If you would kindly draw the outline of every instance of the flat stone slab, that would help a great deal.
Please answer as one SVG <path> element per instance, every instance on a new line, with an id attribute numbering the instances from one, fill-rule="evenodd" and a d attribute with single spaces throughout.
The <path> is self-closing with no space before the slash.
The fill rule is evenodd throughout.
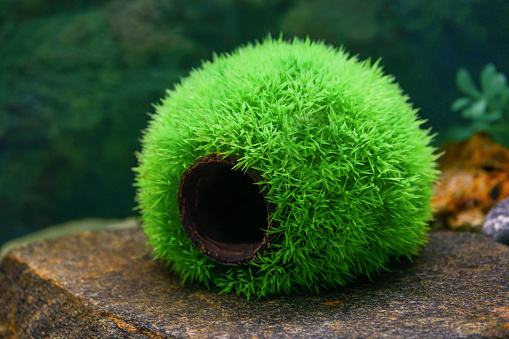
<path id="1" fill-rule="evenodd" d="M 498 243 L 480 234 L 443 232 L 432 233 L 428 245 L 414 264 L 405 261 L 391 265 L 391 272 L 385 272 L 369 280 L 363 277 L 349 286 L 319 293 L 304 293 L 251 300 L 232 294 L 219 295 L 216 290 L 210 291 L 199 285 L 183 284 L 160 263 L 153 260 L 143 232 L 139 227 L 125 229 L 88 231 L 24 245 L 9 252 L 0 264 L 0 338 L 44 337 L 49 338 L 182 338 L 192 337 L 317 338 L 333 337 L 420 338 L 453 337 L 458 338 L 509 337 L 509 247 Z"/>

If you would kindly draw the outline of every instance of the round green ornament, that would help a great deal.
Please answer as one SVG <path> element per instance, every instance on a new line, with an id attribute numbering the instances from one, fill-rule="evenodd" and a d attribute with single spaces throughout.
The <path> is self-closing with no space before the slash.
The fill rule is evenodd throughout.
<path id="1" fill-rule="evenodd" d="M 416 112 L 391 76 L 384 75 L 378 63 L 360 62 L 343 51 L 310 40 L 287 42 L 268 38 L 262 42 L 240 48 L 230 55 L 215 56 L 212 62 L 206 62 L 172 89 L 159 104 L 144 134 L 136 175 L 137 197 L 143 226 L 156 257 L 168 263 L 183 279 L 218 287 L 224 292 L 235 291 L 248 297 L 306 289 L 317 290 L 346 284 L 359 275 L 370 275 L 382 270 L 392 258 L 416 255 L 427 239 L 427 222 L 431 216 L 432 187 L 437 175 L 434 151 L 428 131 L 421 129 Z"/>

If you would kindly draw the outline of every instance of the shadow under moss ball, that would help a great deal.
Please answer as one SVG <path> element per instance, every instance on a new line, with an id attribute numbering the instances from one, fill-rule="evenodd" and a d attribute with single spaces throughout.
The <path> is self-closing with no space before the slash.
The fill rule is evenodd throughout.
<path id="1" fill-rule="evenodd" d="M 419 127 L 422 122 L 392 77 L 384 75 L 377 63 L 361 62 L 341 50 L 308 40 L 288 42 L 268 38 L 263 42 L 243 47 L 229 55 L 217 56 L 194 71 L 163 98 L 145 131 L 136 174 L 137 198 L 144 228 L 156 257 L 166 262 L 185 280 L 198 282 L 248 296 L 261 296 L 304 288 L 314 290 L 346 284 L 358 275 L 370 275 L 384 268 L 391 258 L 415 255 L 427 239 L 427 222 L 431 216 L 432 185 L 437 175 L 430 134 Z"/>

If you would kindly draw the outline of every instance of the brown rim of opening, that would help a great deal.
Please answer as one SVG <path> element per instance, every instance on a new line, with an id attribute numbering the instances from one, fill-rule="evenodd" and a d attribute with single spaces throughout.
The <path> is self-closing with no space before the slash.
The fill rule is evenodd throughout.
<path id="1" fill-rule="evenodd" d="M 181 178 L 178 190 L 178 204 L 180 220 L 186 233 L 194 245 L 206 256 L 220 263 L 230 265 L 238 265 L 245 264 L 256 259 L 258 253 L 262 254 L 270 244 L 271 236 L 267 231 L 274 226 L 270 219 L 274 209 L 273 205 L 266 200 L 266 190 L 262 191 L 260 186 L 254 184 L 263 180 L 259 171 L 251 169 L 244 171 L 240 169 L 233 170 L 240 157 L 236 155 L 225 156 L 218 153 L 210 153 L 196 159 L 192 165 L 185 170 Z"/>

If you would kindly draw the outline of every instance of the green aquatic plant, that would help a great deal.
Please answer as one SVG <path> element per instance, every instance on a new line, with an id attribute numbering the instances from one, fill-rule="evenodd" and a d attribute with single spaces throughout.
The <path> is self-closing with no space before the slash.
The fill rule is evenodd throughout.
<path id="1" fill-rule="evenodd" d="M 218 55 L 195 70 L 163 98 L 144 133 L 136 175 L 137 199 L 144 229 L 157 257 L 165 262 L 186 281 L 193 281 L 220 288 L 222 292 L 234 291 L 247 297 L 290 292 L 301 288 L 313 290 L 343 285 L 360 275 L 370 276 L 385 268 L 391 259 L 416 255 L 427 240 L 427 222 L 431 216 L 432 185 L 436 178 L 434 147 L 429 146 L 432 136 L 420 127 L 423 122 L 392 77 L 384 74 L 378 62 L 360 61 L 344 52 L 320 42 L 268 38 L 261 43 L 249 44 L 228 55 Z M 248 238 L 246 227 L 254 217 L 237 212 L 246 208 L 242 200 L 255 183 L 258 188 L 258 204 L 267 227 L 248 231 L 260 237 L 255 240 Z M 234 263 L 218 260 L 211 252 L 218 248 L 255 246 L 261 238 L 271 240 L 268 247 Z M 191 209 L 199 212 L 192 221 L 199 225 L 190 231 L 188 226 Z M 213 178 L 214 184 L 204 185 L 207 168 Z M 220 162 L 223 158 L 222 165 L 207 167 L 208 161 Z M 218 220 L 215 230 L 205 229 Z M 196 233 L 204 232 L 204 236 L 196 241 Z M 203 241 L 209 239 L 208 248 Z"/>
<path id="2" fill-rule="evenodd" d="M 480 75 L 480 85 L 478 89 L 467 69 L 459 69 L 456 75 L 456 83 L 459 90 L 464 95 L 453 102 L 450 109 L 455 112 L 460 112 L 463 119 L 470 120 L 470 125 L 462 127 L 457 127 L 453 132 L 457 138 L 463 139 L 477 131 L 482 131 L 487 132 L 493 136 L 495 140 L 509 146 L 509 88 L 505 74 L 497 72 L 495 66 L 491 63 L 484 66 Z"/>

